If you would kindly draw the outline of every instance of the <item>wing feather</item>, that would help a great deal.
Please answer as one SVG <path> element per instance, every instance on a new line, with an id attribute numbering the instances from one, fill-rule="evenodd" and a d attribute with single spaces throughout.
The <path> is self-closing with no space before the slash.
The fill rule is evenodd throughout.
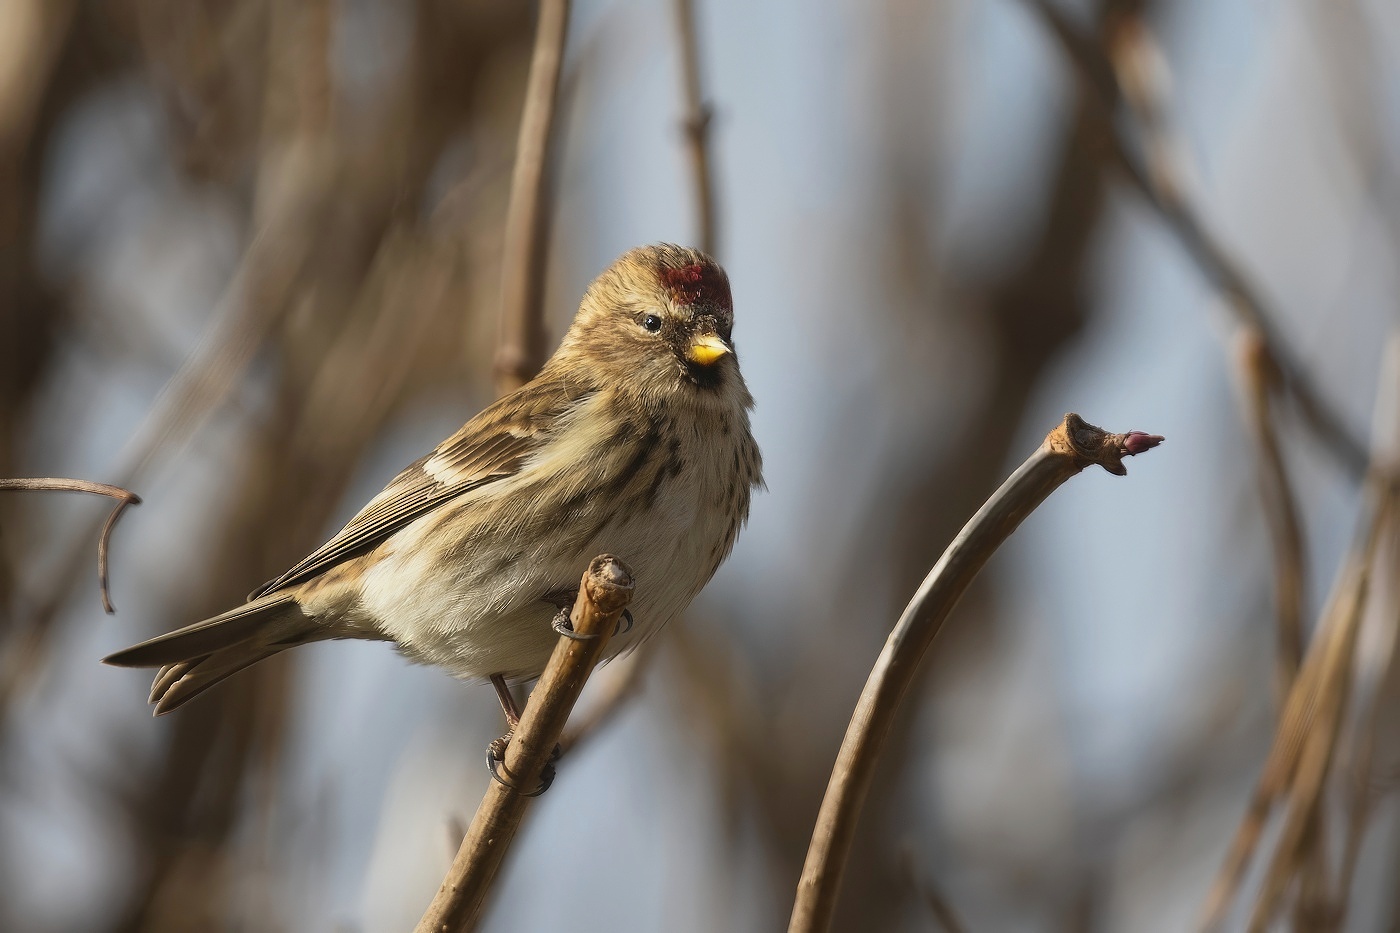
<path id="1" fill-rule="evenodd" d="M 336 535 L 281 576 L 261 586 L 249 596 L 251 600 L 312 578 L 345 560 L 369 550 L 401 528 L 445 502 L 497 480 L 514 475 L 551 438 L 553 426 L 568 410 L 593 393 L 589 391 L 566 391 L 561 384 L 538 380 L 488 407 L 430 453 L 403 470 Z"/>

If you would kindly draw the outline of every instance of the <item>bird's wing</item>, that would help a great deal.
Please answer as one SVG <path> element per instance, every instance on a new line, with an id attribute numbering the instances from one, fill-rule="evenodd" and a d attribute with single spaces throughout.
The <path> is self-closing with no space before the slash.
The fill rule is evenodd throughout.
<path id="1" fill-rule="evenodd" d="M 402 471 L 334 537 L 279 577 L 258 588 L 249 596 L 251 600 L 316 576 L 337 564 L 372 548 L 399 529 L 443 503 L 486 484 L 514 475 L 550 439 L 555 422 L 590 393 L 538 380 L 486 408 L 428 455 Z"/>

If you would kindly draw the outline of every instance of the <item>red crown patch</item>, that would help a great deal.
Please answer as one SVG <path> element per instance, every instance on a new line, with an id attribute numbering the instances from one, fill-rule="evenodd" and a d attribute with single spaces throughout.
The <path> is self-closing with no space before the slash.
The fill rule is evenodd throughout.
<path id="1" fill-rule="evenodd" d="M 720 306 L 727 311 L 732 311 L 732 299 L 727 279 L 717 266 L 707 263 L 693 263 L 679 268 L 669 268 L 661 270 L 661 280 L 671 293 L 673 300 L 682 305 L 708 304 Z"/>

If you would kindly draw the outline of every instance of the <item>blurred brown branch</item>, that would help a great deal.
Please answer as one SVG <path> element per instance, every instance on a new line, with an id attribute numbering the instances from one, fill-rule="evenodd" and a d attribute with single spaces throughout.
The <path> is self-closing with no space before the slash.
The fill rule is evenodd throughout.
<path id="1" fill-rule="evenodd" d="M 1278 377 L 1273 361 L 1257 332 L 1250 330 L 1241 334 L 1238 356 L 1248 414 L 1259 450 L 1259 487 L 1263 506 L 1273 539 L 1275 570 L 1275 610 L 1277 626 L 1277 669 L 1275 689 L 1280 709 L 1291 688 L 1303 655 L 1303 614 L 1305 603 L 1304 542 L 1296 498 L 1274 424 L 1270 403 L 1271 394 Z"/>
<path id="2" fill-rule="evenodd" d="M 1336 925 L 1340 930 L 1351 901 L 1352 889 L 1361 849 L 1375 813 L 1376 802 L 1392 787 L 1378 786 L 1376 770 L 1377 747 L 1382 736 L 1393 731 L 1391 720 L 1400 688 L 1400 602 L 1395 601 L 1393 581 L 1400 581 L 1400 515 L 1393 509 L 1382 550 L 1388 550 L 1388 560 L 1382 564 L 1378 578 L 1392 580 L 1391 603 L 1380 611 L 1388 630 L 1388 651 L 1378 661 L 1380 670 L 1367 702 L 1363 702 L 1351 743 L 1350 773 L 1345 775 L 1349 793 L 1346 797 L 1347 813 L 1337 885 Z"/>
<path id="3" fill-rule="evenodd" d="M 544 361 L 543 292 L 548 225 L 546 179 L 570 6 L 569 0 L 542 0 L 522 113 L 503 240 L 500 335 L 495 365 L 498 394 L 504 395 L 524 384 L 536 373 Z"/>
<path id="4" fill-rule="evenodd" d="M 98 538 L 98 572 L 100 592 L 104 610 L 109 614 L 115 613 L 115 609 L 110 599 L 108 566 L 109 540 L 118 520 L 128 506 L 140 504 L 141 498 L 123 487 L 83 480 L 62 478 L 27 478 L 23 479 L 0 479 L 0 490 L 48 490 L 80 492 L 104 496 L 118 500 L 104 523 Z"/>
<path id="5" fill-rule="evenodd" d="M 1202 911 L 1201 929 L 1209 931 L 1221 929 L 1276 805 L 1282 804 L 1283 822 L 1251 912 L 1248 930 L 1264 931 L 1282 909 L 1293 881 L 1298 882 L 1296 919 L 1300 925 L 1330 927 L 1345 908 L 1347 884 L 1334 889 L 1327 881 L 1329 848 L 1322 823 L 1324 789 L 1329 775 L 1340 768 L 1338 746 L 1356 676 L 1356 647 L 1375 569 L 1377 549 L 1396 518 L 1400 488 L 1393 477 L 1393 459 L 1378 453 L 1368 474 L 1367 499 L 1356 540 L 1339 569 L 1333 592 L 1282 708 L 1265 764 Z M 1366 811 L 1363 799 L 1354 808 L 1343 852 L 1342 879 L 1348 882 Z M 1394 393 L 1396 373 L 1383 373 L 1378 392 L 1383 403 Z M 1364 740 L 1349 752 L 1369 772 L 1369 749 Z"/>
<path id="6" fill-rule="evenodd" d="M 1246 410 L 1259 449 L 1258 472 L 1262 504 L 1273 539 L 1276 636 L 1276 669 L 1274 691 L 1280 717 L 1301 663 L 1304 643 L 1303 614 L 1305 603 L 1305 550 L 1297 502 L 1275 427 L 1271 404 L 1280 378 L 1265 344 L 1256 331 L 1248 328 L 1240 337 L 1239 362 L 1245 387 Z M 1301 851 L 1310 864 L 1300 872 L 1304 885 L 1298 897 L 1299 923 L 1306 927 L 1311 902 L 1327 901 L 1326 812 L 1319 806 L 1311 812 Z"/>
<path id="7" fill-rule="evenodd" d="M 1110 434 L 1071 413 L 1045 439 L 1040 447 L 1001 485 L 957 535 L 930 572 L 892 630 L 860 696 L 840 748 L 816 822 L 795 900 L 788 933 L 821 933 L 829 928 L 841 877 L 863 801 L 872 780 L 880 748 L 923 657 L 963 592 L 994 552 L 1035 508 L 1063 483 L 1094 463 L 1117 475 L 1127 475 L 1122 459 L 1155 447 L 1163 438 L 1138 432 Z"/>
<path id="8" fill-rule="evenodd" d="M 575 637 L 561 636 L 545 669 L 528 700 L 519 723 L 506 748 L 501 770 L 514 786 L 495 781 L 490 784 L 445 879 L 416 929 L 418 933 L 457 933 L 475 928 L 486 898 L 531 799 L 589 674 L 602 654 L 633 592 L 633 575 L 621 561 L 610 555 L 595 557 L 583 577 L 571 617 Z"/>
<path id="9" fill-rule="evenodd" d="M 682 124 L 697 212 L 698 248 L 714 256 L 718 248 L 718 234 L 712 164 L 709 154 L 709 132 L 713 114 L 703 95 L 694 0 L 675 0 L 675 11 L 679 58 L 681 67 L 685 112 Z"/>
<path id="10" fill-rule="evenodd" d="M 1304 832 L 1316 808 L 1332 757 L 1350 682 L 1350 670 L 1361 613 L 1365 603 L 1372 559 L 1384 522 L 1394 504 L 1392 491 L 1383 491 L 1359 541 L 1342 567 L 1335 593 L 1288 698 L 1268 758 L 1247 811 L 1209 897 L 1202 922 L 1203 930 L 1219 929 L 1275 802 L 1285 798 L 1286 816 L 1282 834 L 1278 840 L 1250 924 L 1250 930 L 1263 930 L 1279 906 L 1287 882 L 1294 877 Z"/>
<path id="11" fill-rule="evenodd" d="M 1196 207 L 1187 199 L 1182 168 L 1165 121 L 1164 88 L 1151 77 L 1162 68 L 1144 21 L 1128 13 L 1109 32 L 1108 49 L 1084 35 L 1052 0 L 1024 0 L 1042 18 L 1085 84 L 1093 90 L 1108 146 L 1108 159 L 1149 202 L 1195 263 L 1226 299 L 1226 305 L 1242 323 L 1258 332 L 1280 377 L 1280 384 L 1296 404 L 1305 424 L 1324 442 L 1325 449 L 1361 478 L 1368 464 L 1367 447 L 1340 412 L 1319 392 L 1298 353 L 1288 344 L 1277 323 L 1282 318 L 1225 245 L 1209 230 Z M 1117 122 L 1118 104 L 1126 104 L 1141 134 L 1140 146 L 1127 138 Z"/>

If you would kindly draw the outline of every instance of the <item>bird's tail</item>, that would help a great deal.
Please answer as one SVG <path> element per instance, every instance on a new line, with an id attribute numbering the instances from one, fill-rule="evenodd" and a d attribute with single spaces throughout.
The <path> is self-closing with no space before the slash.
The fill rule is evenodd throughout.
<path id="1" fill-rule="evenodd" d="M 143 642 L 105 657 L 104 663 L 127 667 L 159 667 L 149 699 L 155 706 L 155 716 L 170 712 L 225 678 L 286 648 L 324 637 L 319 626 L 303 613 L 295 599 L 286 593 L 260 598 L 223 614 Z"/>

